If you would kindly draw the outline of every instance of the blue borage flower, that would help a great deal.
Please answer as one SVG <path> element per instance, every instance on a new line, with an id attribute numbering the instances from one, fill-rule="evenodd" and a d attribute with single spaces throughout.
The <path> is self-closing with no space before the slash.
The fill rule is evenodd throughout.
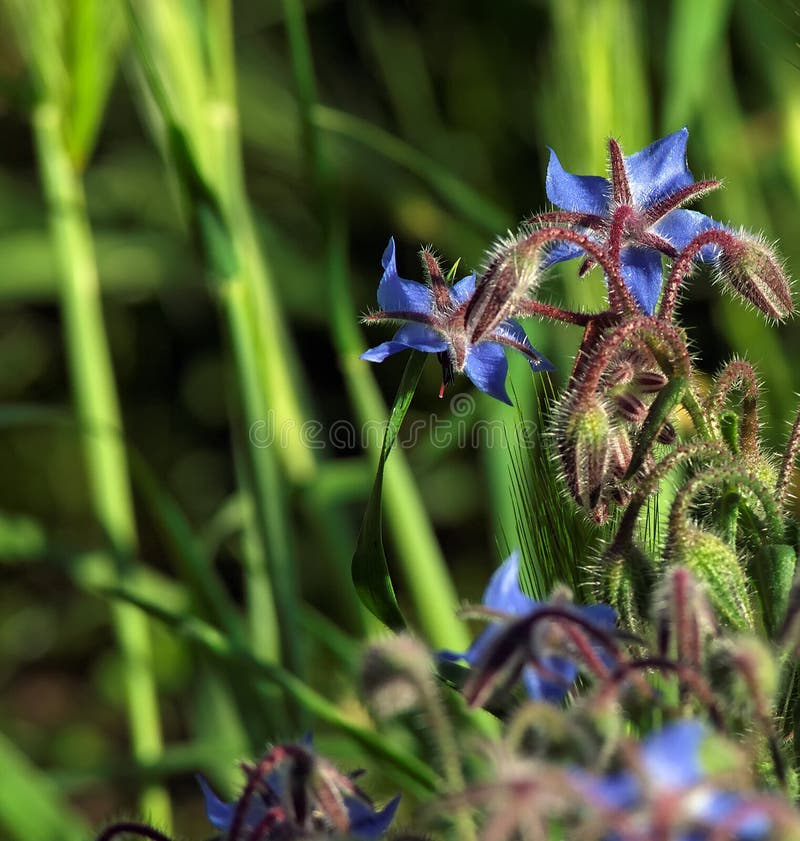
<path id="1" fill-rule="evenodd" d="M 238 800 L 228 803 L 218 798 L 204 778 L 197 776 L 205 801 L 206 811 L 209 822 L 233 841 L 261 841 L 270 837 L 293 838 L 325 833 L 343 835 L 364 841 L 373 841 L 385 833 L 394 817 L 400 800 L 398 795 L 381 810 L 375 810 L 369 799 L 353 782 L 355 775 L 345 775 L 335 769 L 327 760 L 314 754 L 309 736 L 302 744 L 275 746 L 257 766 L 242 765 L 249 778 L 243 795 Z M 299 802 L 304 802 L 304 814 L 297 814 Z"/>
<path id="2" fill-rule="evenodd" d="M 613 634 L 616 624 L 616 611 L 607 605 L 576 606 L 568 602 L 538 602 L 523 593 L 519 585 L 520 552 L 514 551 L 493 574 L 483 595 L 482 606 L 506 614 L 511 618 L 532 619 L 556 607 L 561 616 L 552 619 L 552 623 L 565 622 L 575 619 L 590 626 L 605 635 Z M 569 653 L 565 640 L 558 635 L 546 632 L 539 635 L 542 639 L 542 650 L 534 652 L 525 650 L 531 643 L 532 634 L 525 633 L 516 652 L 507 652 L 512 659 L 518 659 L 522 670 L 522 681 L 530 699 L 558 703 L 563 700 L 576 679 L 579 671 L 575 657 Z M 499 673 L 507 669 L 507 664 L 494 662 L 498 647 L 504 647 L 500 637 L 513 635 L 513 623 L 497 622 L 487 627 L 464 653 L 442 652 L 442 656 L 450 660 L 464 659 L 479 676 L 482 671 L 496 669 Z M 607 651 L 599 651 L 598 656 L 607 662 Z M 476 690 L 476 698 L 483 693 Z"/>
<path id="3" fill-rule="evenodd" d="M 722 228 L 721 224 L 701 213 L 684 209 L 682 205 L 721 186 L 719 181 L 708 180 L 695 183 L 686 163 L 687 128 L 682 128 L 626 158 L 614 138 L 609 141 L 609 162 L 610 180 L 598 176 L 576 175 L 564 170 L 555 152 L 551 148 L 546 180 L 546 191 L 549 201 L 567 213 L 560 220 L 573 224 L 601 246 L 608 248 L 617 237 L 622 278 L 644 313 L 653 314 L 658 300 L 662 282 L 662 254 L 672 259 L 697 235 L 710 228 Z M 570 243 L 561 243 L 549 249 L 547 265 L 585 255 L 580 247 Z M 720 250 L 708 245 L 699 253 L 699 260 L 714 261 Z M 581 268 L 582 274 L 594 264 L 587 259 Z"/>
<path id="4" fill-rule="evenodd" d="M 623 770 L 604 776 L 596 776 L 582 770 L 572 770 L 570 776 L 579 793 L 595 808 L 636 826 L 636 838 L 663 836 L 684 841 L 702 841 L 710 836 L 714 828 L 725 827 L 724 837 L 745 841 L 757 841 L 770 833 L 771 822 L 768 816 L 771 799 L 756 792 L 724 791 L 709 780 L 704 761 L 704 748 L 711 737 L 706 726 L 698 720 L 679 720 L 644 738 L 632 758 L 633 770 Z M 627 837 L 622 827 L 617 828 L 613 819 L 614 829 L 606 838 Z M 650 830 L 645 823 L 649 818 L 654 822 Z M 669 831 L 662 823 L 669 820 Z M 661 830 L 656 831 L 656 820 Z"/>
<path id="5" fill-rule="evenodd" d="M 454 372 L 463 373 L 482 391 L 506 403 L 511 403 L 505 388 L 508 366 L 503 347 L 509 347 L 523 353 L 534 372 L 552 370 L 553 366 L 533 348 L 520 324 L 511 318 L 505 318 L 493 328 L 477 337 L 468 330 L 467 317 L 470 300 L 476 290 L 476 277 L 472 273 L 451 286 L 447 285 L 435 259 L 429 252 L 423 251 L 424 264 L 430 280 L 430 285 L 400 278 L 396 268 L 394 239 L 391 238 L 382 258 L 383 273 L 377 295 L 380 311 L 365 316 L 367 322 L 392 321 L 406 322 L 395 334 L 393 338 L 363 353 L 360 358 L 374 362 L 381 362 L 391 355 L 408 349 L 437 354 L 443 368 L 442 395 Z"/>

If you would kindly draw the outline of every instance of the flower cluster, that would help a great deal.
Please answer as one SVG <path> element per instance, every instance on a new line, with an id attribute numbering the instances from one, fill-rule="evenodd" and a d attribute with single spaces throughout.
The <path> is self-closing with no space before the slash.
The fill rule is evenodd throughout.
<path id="1" fill-rule="evenodd" d="M 684 128 L 627 157 L 615 139 L 609 140 L 609 178 L 568 173 L 552 150 L 546 178 L 547 197 L 559 210 L 537 214 L 522 227 L 519 236 L 499 241 L 479 276 L 472 274 L 449 286 L 436 259 L 428 249 L 421 252 L 427 284 L 404 279 L 397 272 L 393 239 L 381 259 L 384 270 L 378 289 L 379 310 L 365 316 L 366 323 L 402 322 L 393 339 L 363 353 L 362 358 L 376 363 L 407 348 L 437 355 L 443 370 L 442 392 L 455 373 L 465 373 L 481 390 L 507 403 L 505 346 L 524 354 L 535 372 L 550 370 L 553 366 L 532 347 L 517 318 L 537 316 L 585 326 L 587 335 L 578 355 L 578 363 L 592 354 L 605 329 L 637 316 L 654 317 L 660 300 L 659 320 L 671 322 L 679 286 L 696 261 L 713 263 L 718 276 L 730 289 L 777 321 L 789 316 L 793 306 L 787 278 L 768 246 L 753 235 L 736 232 L 703 214 L 682 206 L 722 186 L 716 179 L 695 182 L 685 160 L 688 131 Z M 608 288 L 608 310 L 591 314 L 560 309 L 533 299 L 547 266 L 582 256 L 581 275 L 598 263 L 603 270 Z M 669 260 L 670 271 L 665 283 L 663 259 Z"/>
<path id="2" fill-rule="evenodd" d="M 739 358 L 729 362 L 702 391 L 675 308 L 683 281 L 698 261 L 712 264 L 720 281 L 772 320 L 784 320 L 794 309 L 789 281 L 773 251 L 760 240 L 683 206 L 720 186 L 717 180 L 695 182 L 686 162 L 687 130 L 682 129 L 627 157 L 614 139 L 608 141 L 609 178 L 568 173 L 552 150 L 545 189 L 555 209 L 537 215 L 492 250 L 482 270 L 453 282 L 430 249 L 421 252 L 425 284 L 399 276 L 393 238 L 384 252 L 377 310 L 364 318 L 367 323 L 400 322 L 393 337 L 362 355 L 374 363 L 407 349 L 435 354 L 442 368 L 442 393 L 456 373 L 464 373 L 480 390 L 508 404 L 506 348 L 522 353 L 535 373 L 554 367 L 532 345 L 518 319 L 534 316 L 578 325 L 584 332 L 564 392 L 548 410 L 553 451 L 537 462 L 536 491 L 551 503 L 542 531 L 579 511 L 590 534 L 585 552 L 567 552 L 577 597 L 558 585 L 547 598 L 532 599 L 521 587 L 522 555 L 516 551 L 492 574 L 481 603 L 462 614 L 488 623 L 466 651 L 432 653 L 410 633 L 376 641 L 363 659 L 361 683 L 373 719 L 412 722 L 413 738 L 435 744 L 437 760 L 421 773 L 416 756 L 404 755 L 398 767 L 432 789 L 440 806 L 419 819 L 453 828 L 461 839 L 590 838 L 605 841 L 753 841 L 800 837 L 800 818 L 790 801 L 798 793 L 796 713 L 800 688 L 795 656 L 800 648 L 800 584 L 797 580 L 797 526 L 787 518 L 791 473 L 800 448 L 800 418 L 795 422 L 781 466 L 760 439 L 758 378 L 751 364 Z M 388 832 L 399 798 L 377 810 L 351 774 L 342 773 L 306 743 L 277 745 L 255 764 L 242 764 L 247 782 L 238 800 L 224 803 L 201 778 L 208 819 L 226 841 L 289 841 L 331 836 L 371 841 Z M 607 308 L 598 313 L 569 312 L 535 298 L 548 266 L 581 257 L 580 275 L 599 265 L 607 286 Z M 489 713 L 502 720 L 506 731 L 485 750 L 495 762 L 486 780 L 459 729 L 470 721 L 493 733 Z M 441 695 L 445 683 L 460 689 L 467 706 L 485 712 L 451 719 Z M 126 832 L 157 841 L 169 840 L 150 826 L 122 822 L 106 829 L 101 841 Z M 558 535 L 540 542 L 558 559 Z"/>
<path id="3" fill-rule="evenodd" d="M 353 776 L 341 773 L 326 759 L 315 754 L 308 741 L 304 744 L 279 745 L 273 748 L 256 764 L 244 764 L 242 768 L 247 777 L 246 787 L 238 800 L 228 804 L 217 797 L 202 777 L 200 781 L 205 800 L 208 819 L 215 828 L 225 833 L 226 841 L 266 841 L 273 838 L 284 841 L 329 835 L 350 837 L 362 841 L 374 841 L 388 829 L 399 803 L 399 796 L 377 812 L 366 794 L 355 784 Z"/>
<path id="4" fill-rule="evenodd" d="M 604 676 L 613 662 L 617 646 L 614 636 L 616 612 L 607 605 L 576 606 L 571 603 L 566 593 L 557 594 L 547 602 L 536 602 L 523 592 L 519 583 L 520 554 L 516 550 L 494 573 L 483 595 L 483 610 L 474 610 L 474 615 L 494 621 L 472 644 L 465 653 L 441 652 L 445 659 L 467 661 L 473 672 L 464 689 L 465 696 L 472 705 L 481 705 L 500 685 L 511 686 L 521 676 L 529 699 L 556 703 L 564 699 L 577 677 L 581 665 Z"/>

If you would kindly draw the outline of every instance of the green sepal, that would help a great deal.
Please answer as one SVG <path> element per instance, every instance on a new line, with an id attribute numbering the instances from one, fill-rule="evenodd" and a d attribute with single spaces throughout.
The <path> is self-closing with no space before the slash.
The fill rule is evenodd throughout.
<path id="1" fill-rule="evenodd" d="M 794 579 L 797 557 L 794 547 L 786 544 L 759 545 L 755 551 L 753 561 L 756 565 L 756 573 L 754 577 L 761 597 L 764 615 L 764 621 L 771 634 L 781 626 L 785 615 L 790 591 Z"/>
<path id="2" fill-rule="evenodd" d="M 686 377 L 675 374 L 658 393 L 652 404 L 636 439 L 629 467 L 624 478 L 629 480 L 639 470 L 647 454 L 650 450 L 661 428 L 669 415 L 681 401 L 686 385 Z"/>
<path id="3" fill-rule="evenodd" d="M 705 583 L 712 604 L 720 617 L 730 626 L 739 630 L 753 630 L 754 618 L 747 585 L 747 578 L 734 548 L 715 533 L 692 526 L 681 537 L 672 554 L 672 560 L 685 566 Z"/>
<path id="4" fill-rule="evenodd" d="M 374 482 L 368 502 L 351 565 L 352 579 L 359 597 L 366 608 L 390 628 L 397 631 L 406 628 L 406 623 L 398 604 L 390 576 L 382 538 L 382 488 L 385 463 L 390 453 L 419 381 L 426 358 L 424 353 L 412 350 L 411 354 L 403 374 L 388 421 Z"/>

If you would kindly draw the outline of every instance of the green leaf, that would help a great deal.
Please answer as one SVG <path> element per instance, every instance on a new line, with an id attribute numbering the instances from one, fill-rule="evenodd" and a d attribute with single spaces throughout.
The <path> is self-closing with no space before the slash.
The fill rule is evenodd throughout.
<path id="1" fill-rule="evenodd" d="M 783 544 L 758 545 L 753 559 L 756 566 L 755 582 L 761 597 L 765 624 L 771 633 L 781 626 L 785 613 L 797 563 L 797 555 L 793 546 Z"/>
<path id="2" fill-rule="evenodd" d="M 352 578 L 360 599 L 367 609 L 390 628 L 397 630 L 405 629 L 406 623 L 398 605 L 389 573 L 382 537 L 382 489 L 385 464 L 397 437 L 398 432 L 414 395 L 426 358 L 423 352 L 413 351 L 405 368 L 389 418 L 372 490 L 367 505 L 351 566 Z"/>

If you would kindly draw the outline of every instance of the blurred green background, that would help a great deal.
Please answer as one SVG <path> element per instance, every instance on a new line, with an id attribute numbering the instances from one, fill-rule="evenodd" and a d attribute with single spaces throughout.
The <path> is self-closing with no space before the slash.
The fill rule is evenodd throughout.
<path id="1" fill-rule="evenodd" d="M 800 27 L 795 6 L 779 0 L 497 0 L 491 3 L 323 1 L 305 3 L 308 41 L 303 40 L 299 3 L 184 0 L 160 8 L 134 0 L 129 7 L 142 17 L 137 50 L 130 48 L 130 9 L 111 0 L 5 0 L 0 34 L 0 835 L 14 838 L 80 837 L 110 815 L 133 814 L 143 782 L 166 783 L 177 811 L 175 823 L 188 838 L 208 834 L 191 771 L 202 768 L 222 786 L 235 778 L 233 758 L 258 753 L 266 742 L 298 736 L 298 720 L 273 713 L 230 664 L 154 621 L 148 670 L 155 682 L 167 751 L 150 763 L 130 762 L 124 666 L 112 631 L 108 594 L 107 532 L 93 502 L 75 416 L 60 300 L 65 264 L 54 241 L 60 210 L 43 189 L 48 153 L 32 139 L 31 121 L 50 97 L 68 115 L 65 148 L 86 198 L 132 481 L 138 549 L 133 567 L 146 570 L 148 591 L 183 615 L 214 615 L 191 574 L 190 552 L 197 550 L 225 590 L 224 604 L 246 614 L 251 650 L 259 650 L 258 551 L 248 551 L 248 525 L 259 498 L 242 481 L 247 429 L 255 421 L 272 422 L 235 406 L 241 367 L 224 286 L 199 247 L 183 173 L 166 146 L 163 105 L 150 85 L 161 79 L 178 123 L 200 158 L 199 169 L 236 227 L 237 206 L 243 207 L 235 184 L 226 196 L 212 138 L 203 148 L 202 117 L 230 121 L 230 148 L 238 148 L 236 113 L 226 98 L 235 88 L 246 187 L 261 275 L 275 296 L 253 329 L 263 331 L 265 378 L 290 430 L 267 467 L 282 505 L 276 516 L 286 536 L 304 607 L 294 629 L 284 629 L 302 648 L 304 679 L 348 719 L 372 727 L 354 689 L 355 642 L 375 628 L 355 606 L 348 566 L 374 473 L 376 435 L 368 449 L 342 425 L 384 421 L 405 361 L 396 358 L 372 369 L 356 359 L 357 352 L 390 337 L 390 329 L 357 328 L 357 315 L 374 306 L 380 256 L 391 233 L 397 240 L 400 275 L 419 279 L 419 244 L 432 243 L 448 264 L 477 268 L 494 238 L 545 206 L 544 175 L 550 145 L 570 172 L 603 173 L 606 139 L 615 135 L 629 154 L 686 124 L 690 128 L 689 164 L 696 178 L 719 177 L 726 188 L 703 201 L 702 210 L 724 221 L 777 238 L 791 275 L 800 263 Z M 436 645 L 461 630 L 442 627 L 439 637 L 414 588 L 425 589 L 442 550 L 460 598 L 477 599 L 495 562 L 516 542 L 508 448 L 427 432 L 450 417 L 452 396 L 467 392 L 474 403 L 452 404 L 465 430 L 480 420 L 512 425 L 517 413 L 493 403 L 459 380 L 443 401 L 438 401 L 439 366 L 427 365 L 409 417 L 425 430 L 403 460 L 387 503 L 387 555 L 406 559 L 396 580 L 400 600 Z M 694 276 L 681 311 L 694 339 L 701 369 L 710 372 L 734 352 L 754 362 L 764 381 L 765 434 L 775 443 L 793 417 L 800 339 L 793 324 L 774 329 L 713 288 L 706 272 Z M 552 274 L 541 295 L 548 300 L 579 307 L 602 301 L 603 283 L 597 273 L 575 280 L 573 265 Z M 527 324 L 532 341 L 565 374 L 579 338 L 574 329 Z M 321 746 L 352 765 L 364 764 L 342 728 L 317 726 Z M 532 415 L 530 378 L 523 362 L 512 360 L 513 387 L 524 415 Z M 232 10 L 233 61 L 215 24 Z M 317 89 L 309 83 L 303 50 L 310 44 Z M 290 419 L 319 421 L 298 439 Z M 375 775 L 379 795 L 403 783 Z M 422 751 L 411 736 L 393 733 L 412 753 Z M 82 333 L 73 333 L 73 352 L 80 354 Z"/>

